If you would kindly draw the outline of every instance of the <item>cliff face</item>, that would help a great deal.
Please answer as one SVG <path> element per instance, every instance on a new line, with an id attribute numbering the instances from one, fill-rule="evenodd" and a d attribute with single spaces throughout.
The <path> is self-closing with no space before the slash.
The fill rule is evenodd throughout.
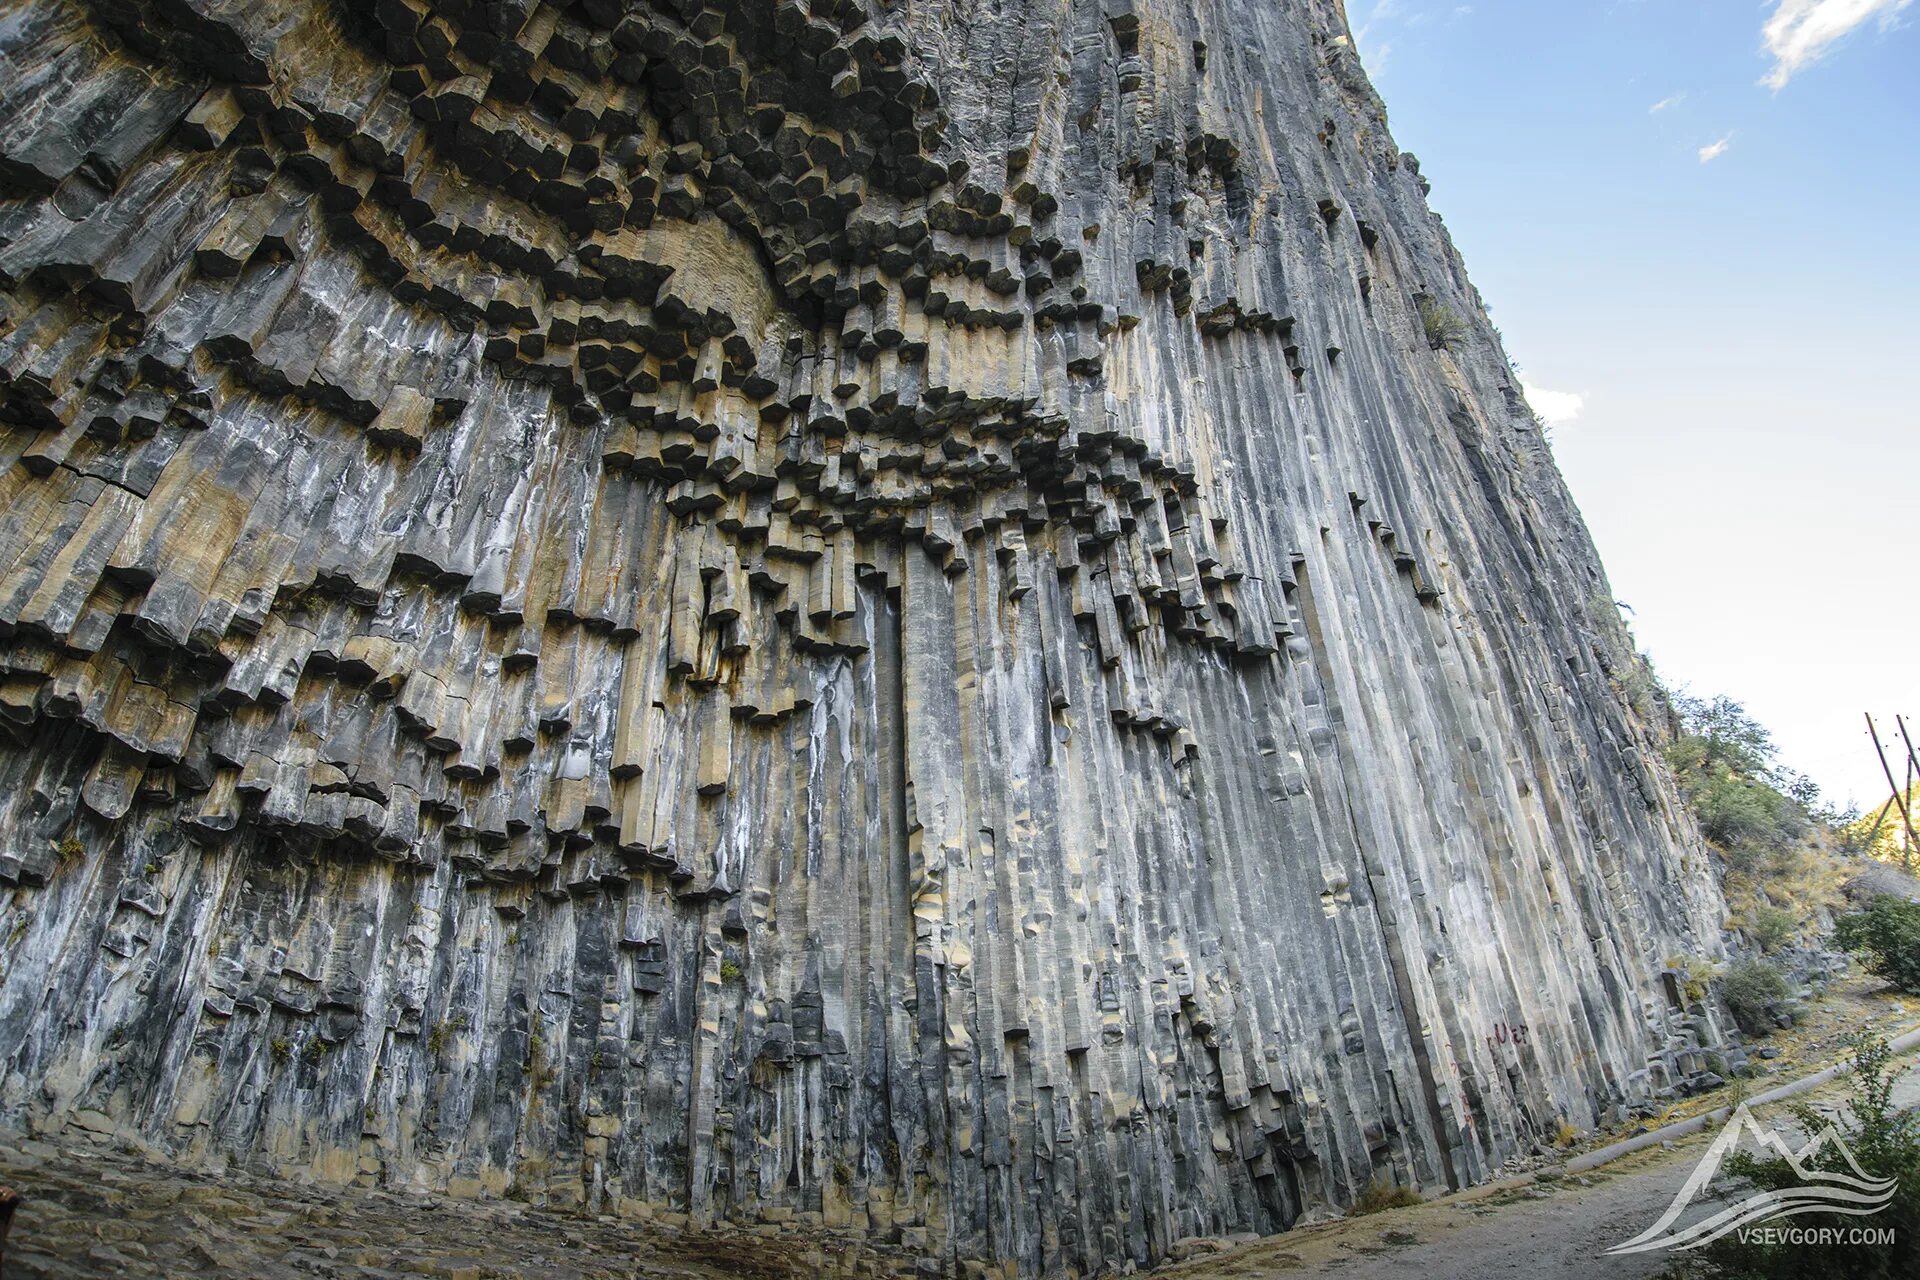
<path id="1" fill-rule="evenodd" d="M 1279 1229 L 1383 1176 L 1434 1189 L 1482 1178 L 1541 1135 L 1686 1081 L 1708 1028 L 1671 1008 L 1658 971 L 1674 952 L 1717 950 L 1718 892 L 1624 685 L 1633 669 L 1600 567 L 1416 171 L 1393 147 L 1333 0 L 984 2 L 501 0 L 8 0 L 0 6 L 0 466 L 0 1115 L 47 1131 L 70 1123 L 137 1139 L 176 1158 L 706 1220 L 822 1222 L 960 1263 L 1087 1271 L 1155 1257 L 1187 1234 Z"/>

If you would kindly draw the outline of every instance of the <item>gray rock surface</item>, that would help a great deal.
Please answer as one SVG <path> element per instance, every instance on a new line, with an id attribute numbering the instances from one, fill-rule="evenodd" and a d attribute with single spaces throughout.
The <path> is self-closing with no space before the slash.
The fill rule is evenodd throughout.
<path id="1" fill-rule="evenodd" d="M 180 1161 L 692 1222 L 813 1223 L 922 1255 L 934 1269 L 1085 1273 L 1154 1261 L 1182 1238 L 1280 1230 L 1385 1178 L 1433 1189 L 1475 1182 L 1554 1132 L 1700 1079 L 1712 1017 L 1681 1011 L 1669 958 L 1719 952 L 1719 890 L 1658 758 L 1658 725 L 1596 556 L 1410 155 L 1396 151 L 1333 0 L 870 3 L 866 0 L 252 0 L 0 0 L 0 1118 L 43 1133 L 78 1124 Z"/>

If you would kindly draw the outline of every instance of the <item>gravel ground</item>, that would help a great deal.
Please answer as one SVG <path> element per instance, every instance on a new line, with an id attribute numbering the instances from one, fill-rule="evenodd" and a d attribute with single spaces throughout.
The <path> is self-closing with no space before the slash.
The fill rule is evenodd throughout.
<path id="1" fill-rule="evenodd" d="M 405 1196 L 364 1189 L 310 1187 L 238 1174 L 214 1176 L 184 1172 L 110 1150 L 51 1145 L 0 1132 L 0 1183 L 14 1186 L 25 1197 L 7 1241 L 3 1279 L 87 1276 L 260 1278 L 350 1277 L 359 1280 L 430 1276 L 449 1280 L 600 1280 L 613 1277 L 670 1280 L 775 1280 L 812 1276 L 881 1277 L 913 1274 L 913 1262 L 796 1229 L 675 1232 L 629 1221 L 546 1212 L 513 1203 Z"/>

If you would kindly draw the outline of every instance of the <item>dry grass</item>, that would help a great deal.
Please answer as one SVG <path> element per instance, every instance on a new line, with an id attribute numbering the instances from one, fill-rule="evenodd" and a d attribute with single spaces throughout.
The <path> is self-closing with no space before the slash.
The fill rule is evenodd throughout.
<path id="1" fill-rule="evenodd" d="M 1845 909 L 1844 885 L 1860 864 L 1842 857 L 1833 847 L 1833 837 L 1818 834 L 1797 847 L 1766 858 L 1757 868 L 1741 869 L 1729 865 L 1723 882 L 1731 925 L 1754 937 L 1764 933 L 1763 923 L 1772 911 L 1784 911 L 1792 916 L 1795 934 L 1804 935 L 1819 931 L 1818 911 L 1834 913 Z"/>
<path id="2" fill-rule="evenodd" d="M 1374 1179 L 1349 1210 L 1349 1216 L 1362 1216 L 1392 1209 L 1410 1207 L 1423 1203 L 1424 1199 L 1417 1190 L 1382 1179 Z"/>

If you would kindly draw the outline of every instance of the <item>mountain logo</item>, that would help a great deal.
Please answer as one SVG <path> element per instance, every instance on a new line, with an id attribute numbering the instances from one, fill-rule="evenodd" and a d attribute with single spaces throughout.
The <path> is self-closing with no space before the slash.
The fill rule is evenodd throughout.
<path id="1" fill-rule="evenodd" d="M 1872 1179 L 1862 1169 L 1836 1128 L 1830 1124 L 1796 1151 L 1774 1131 L 1758 1123 L 1744 1103 L 1739 1105 L 1661 1217 L 1646 1231 L 1605 1251 L 1612 1256 L 1668 1249 L 1685 1251 L 1698 1248 L 1735 1230 L 1764 1222 L 1816 1211 L 1867 1217 L 1886 1207 L 1897 1190 L 1896 1179 Z M 1711 1216 L 1676 1229 L 1675 1224 L 1698 1197 L 1707 1193 L 1725 1158 L 1737 1148 L 1743 1135 L 1750 1135 L 1761 1149 L 1786 1159 L 1802 1185 L 1757 1193 Z M 1838 1153 L 1848 1173 L 1808 1167 L 1813 1158 L 1829 1147 Z"/>

